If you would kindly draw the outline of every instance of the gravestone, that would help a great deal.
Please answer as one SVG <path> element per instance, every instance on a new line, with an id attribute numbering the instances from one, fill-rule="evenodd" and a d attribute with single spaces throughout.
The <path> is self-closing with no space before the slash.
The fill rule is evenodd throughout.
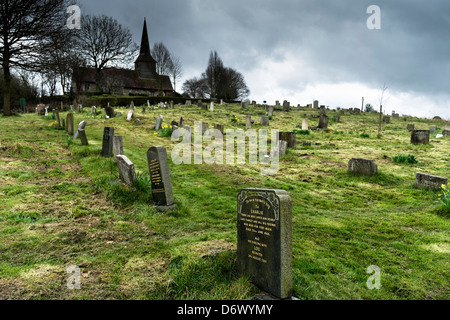
<path id="1" fill-rule="evenodd" d="M 252 122 L 251 117 L 252 116 L 248 115 L 246 117 L 246 127 L 247 131 L 249 128 L 250 130 L 252 126 Z"/>
<path id="2" fill-rule="evenodd" d="M 427 174 L 425 173 L 418 172 L 416 173 L 415 186 L 417 188 L 421 188 L 435 190 L 440 190 L 442 185 L 447 185 L 448 181 L 448 179 L 447 178 L 434 175 Z"/>
<path id="3" fill-rule="evenodd" d="M 174 107 L 174 101 L 172 100 L 170 100 L 169 103 L 170 108 L 173 109 Z"/>
<path id="4" fill-rule="evenodd" d="M 148 165 L 150 176 L 153 200 L 157 206 L 172 206 L 174 203 L 168 161 L 166 149 L 162 146 L 156 146 L 150 148 L 147 153 L 147 157 Z"/>
<path id="5" fill-rule="evenodd" d="M 287 142 L 288 144 L 287 148 L 295 148 L 296 146 L 296 134 L 292 132 L 279 132 L 279 140 L 282 140 Z"/>
<path id="6" fill-rule="evenodd" d="M 285 112 L 289 112 L 290 110 L 290 102 L 289 102 L 285 100 L 283 102 L 283 109 Z"/>
<path id="7" fill-rule="evenodd" d="M 264 126 L 268 126 L 269 124 L 269 117 L 267 116 L 261 116 L 261 125 Z"/>
<path id="8" fill-rule="evenodd" d="M 55 113 L 55 115 L 57 122 L 58 127 L 61 127 L 61 121 L 59 113 L 59 110 L 56 110 Z"/>
<path id="9" fill-rule="evenodd" d="M 163 117 L 162 115 L 159 115 L 156 122 L 155 129 L 157 131 L 161 130 L 162 129 Z"/>
<path id="10" fill-rule="evenodd" d="M 276 99 L 275 104 L 276 106 L 280 106 L 280 102 L 277 100 Z"/>
<path id="11" fill-rule="evenodd" d="M 75 133 L 73 137 L 73 139 L 77 139 L 79 136 L 79 132 L 77 132 L 81 129 L 83 129 L 84 130 L 87 124 L 88 123 L 84 120 L 80 122 L 76 132 Z"/>
<path id="12" fill-rule="evenodd" d="M 278 143 L 278 152 L 279 156 L 284 156 L 286 154 L 288 145 L 287 141 L 281 140 L 279 140 Z"/>
<path id="13" fill-rule="evenodd" d="M 318 109 L 319 107 L 319 101 L 317 100 L 316 99 L 313 103 L 313 107 L 314 109 Z"/>
<path id="14" fill-rule="evenodd" d="M 273 106 L 269 106 L 268 109 L 268 116 L 271 117 L 273 116 L 274 108 Z"/>
<path id="15" fill-rule="evenodd" d="M 209 127 L 208 123 L 200 122 L 200 127 L 202 135 L 204 135 L 207 130 L 209 129 Z"/>
<path id="16" fill-rule="evenodd" d="M 102 151 L 101 156 L 104 157 L 112 157 L 113 155 L 113 144 L 114 132 L 114 128 L 112 127 L 105 127 L 104 130 L 103 134 L 102 147 Z"/>
<path id="17" fill-rule="evenodd" d="M 430 126 L 429 128 L 430 134 L 434 134 L 436 131 L 436 126 Z"/>
<path id="18" fill-rule="evenodd" d="M 442 134 L 444 136 L 450 136 L 450 126 L 448 125 L 444 125 L 442 131 L 443 129 Z"/>
<path id="19" fill-rule="evenodd" d="M 210 112 L 214 112 L 214 102 L 210 102 Z"/>
<path id="20" fill-rule="evenodd" d="M 46 105 L 45 110 L 44 116 L 47 117 L 48 117 L 49 113 L 48 115 L 48 110 L 49 106 L 47 106 Z"/>
<path id="21" fill-rule="evenodd" d="M 121 182 L 132 188 L 134 187 L 134 184 L 136 180 L 136 175 L 134 165 L 125 155 L 118 155 L 115 159 L 119 169 L 119 174 Z"/>
<path id="22" fill-rule="evenodd" d="M 415 128 L 414 124 L 408 124 L 407 126 L 407 130 L 411 132 L 415 129 Z"/>
<path id="23" fill-rule="evenodd" d="M 302 130 L 308 130 L 309 128 L 309 120 L 307 118 L 303 118 L 305 119 L 302 119 Z"/>
<path id="24" fill-rule="evenodd" d="M 383 122 L 388 123 L 390 123 L 390 117 L 388 116 L 383 116 Z"/>
<path id="25" fill-rule="evenodd" d="M 184 117 L 180 117 L 179 126 L 180 128 L 184 127 Z"/>
<path id="26" fill-rule="evenodd" d="M 192 104 L 191 100 L 186 100 L 185 105 L 191 105 Z"/>
<path id="27" fill-rule="evenodd" d="M 115 159 L 118 155 L 123 155 L 123 140 L 122 136 L 114 136 L 113 139 L 113 153 Z"/>
<path id="28" fill-rule="evenodd" d="M 365 159 L 359 158 L 353 158 L 349 161 L 348 165 L 348 169 L 350 173 L 366 176 L 373 176 L 377 174 L 377 164 L 372 160 Z"/>
<path id="29" fill-rule="evenodd" d="M 328 127 L 328 117 L 326 115 L 322 114 L 321 114 L 319 119 L 319 123 L 318 127 L 322 129 L 327 129 Z"/>
<path id="30" fill-rule="evenodd" d="M 66 121 L 67 131 L 70 136 L 74 135 L 74 114 L 71 112 L 69 112 L 66 117 Z"/>
<path id="31" fill-rule="evenodd" d="M 129 111 L 127 117 L 127 121 L 131 122 L 130 121 L 132 120 L 134 116 L 134 111 L 135 113 L 134 109 L 130 110 Z"/>
<path id="32" fill-rule="evenodd" d="M 224 125 L 218 124 L 214 124 L 214 129 L 219 130 L 223 136 L 224 133 Z"/>
<path id="33" fill-rule="evenodd" d="M 113 118 L 115 117 L 115 113 L 113 107 L 109 106 L 109 102 L 107 107 L 105 107 L 105 115 L 109 118 Z"/>
<path id="34" fill-rule="evenodd" d="M 399 118 L 399 114 L 397 113 L 393 113 L 392 116 L 394 118 Z"/>
<path id="35" fill-rule="evenodd" d="M 240 273 L 248 278 L 261 289 L 276 297 L 283 299 L 290 298 L 293 290 L 292 269 L 292 200 L 288 193 L 283 190 L 257 189 L 244 189 L 239 192 L 237 203 L 237 263 Z"/>
<path id="36" fill-rule="evenodd" d="M 411 133 L 411 144 L 417 145 L 422 144 L 427 145 L 429 144 L 430 136 L 430 131 L 428 130 L 413 130 Z"/>
<path id="37" fill-rule="evenodd" d="M 79 137 L 81 141 L 81 145 L 86 146 L 88 145 L 88 142 L 85 130 L 83 129 L 79 129 L 77 130 L 78 134 L 78 138 Z"/>

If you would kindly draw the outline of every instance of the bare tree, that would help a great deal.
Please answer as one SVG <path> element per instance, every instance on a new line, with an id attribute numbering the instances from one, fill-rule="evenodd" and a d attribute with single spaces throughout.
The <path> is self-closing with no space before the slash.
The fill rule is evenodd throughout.
<path id="1" fill-rule="evenodd" d="M 156 72 L 160 75 L 168 75 L 170 74 L 173 63 L 170 52 L 162 42 L 158 42 L 153 45 L 152 51 L 152 55 L 156 62 Z"/>
<path id="2" fill-rule="evenodd" d="M 182 88 L 183 92 L 187 94 L 190 97 L 195 99 L 198 98 L 204 98 L 206 93 L 208 92 L 208 86 L 206 83 L 206 79 L 204 78 L 199 78 L 195 77 L 193 78 L 185 81 Z"/>
<path id="3" fill-rule="evenodd" d="M 128 65 L 132 62 L 138 50 L 137 44 L 133 42 L 132 35 L 129 29 L 121 25 L 118 21 L 111 17 L 105 15 L 93 16 L 87 15 L 82 17 L 82 27 L 77 34 L 77 49 L 80 54 L 85 57 L 88 64 L 96 69 L 96 82 L 97 90 L 100 91 L 101 75 L 101 71 L 108 66 Z"/>
<path id="4" fill-rule="evenodd" d="M 0 48 L 1 64 L 3 71 L 4 94 L 3 101 L 3 111 L 4 115 L 11 115 L 11 91 L 12 69 L 35 70 L 39 65 L 39 55 L 40 49 L 47 46 L 49 38 L 60 31 L 64 27 L 67 2 L 66 0 L 2 0 L 0 3 Z"/>
<path id="5" fill-rule="evenodd" d="M 171 54 L 172 66 L 171 64 L 170 72 L 170 76 L 172 79 L 172 81 L 174 86 L 174 90 L 176 93 L 176 83 L 179 78 L 182 77 L 183 73 L 183 66 L 181 61 L 179 57 L 174 55 L 175 54 Z"/>

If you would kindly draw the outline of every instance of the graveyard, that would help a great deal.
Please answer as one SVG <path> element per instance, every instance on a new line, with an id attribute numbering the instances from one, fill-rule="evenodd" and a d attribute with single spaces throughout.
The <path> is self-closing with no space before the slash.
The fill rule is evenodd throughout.
<path id="1" fill-rule="evenodd" d="M 92 114 L 91 106 L 72 111 L 67 107 L 54 116 L 50 109 L 47 116 L 32 113 L 0 118 L 0 290 L 0 296 L 15 299 L 228 300 L 248 300 L 264 291 L 256 280 L 240 272 L 247 256 L 240 242 L 240 213 L 248 214 L 242 195 L 256 189 L 281 197 L 281 216 L 286 217 L 290 234 L 284 235 L 292 244 L 290 249 L 281 245 L 282 263 L 288 270 L 282 274 L 293 287 L 279 297 L 293 296 L 301 300 L 378 300 L 445 299 L 449 298 L 450 210 L 438 201 L 450 176 L 450 138 L 446 121 L 404 116 L 383 118 L 378 136 L 380 113 L 304 107 L 230 103 L 201 106 L 193 104 L 168 106 L 136 106 L 133 113 L 128 106 L 114 107 L 112 111 L 97 107 Z M 175 164 L 170 154 L 180 141 L 172 141 L 167 131 L 175 126 L 193 126 L 199 121 L 219 130 L 233 129 L 280 130 L 284 149 L 279 158 L 279 168 L 274 175 L 261 175 L 261 164 Z M 76 265 L 81 271 L 79 290 L 67 290 L 67 266 Z M 368 289 L 368 266 L 378 266 L 381 273 L 380 288 Z M 263 269 L 264 276 L 271 277 L 272 270 Z M 69 123 L 67 132 L 61 122 L 67 119 Z M 276 248 L 265 260 L 279 253 Z M 169 208 L 161 209 L 161 202 Z"/>

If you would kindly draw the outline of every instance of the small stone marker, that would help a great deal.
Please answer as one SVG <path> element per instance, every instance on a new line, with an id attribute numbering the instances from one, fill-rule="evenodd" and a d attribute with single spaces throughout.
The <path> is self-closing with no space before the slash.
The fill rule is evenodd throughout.
<path id="1" fill-rule="evenodd" d="M 269 117 L 267 116 L 261 116 L 261 125 L 264 126 L 268 126 L 269 124 Z"/>
<path id="2" fill-rule="evenodd" d="M 71 112 L 69 112 L 66 117 L 66 121 L 67 131 L 69 135 L 74 135 L 74 114 Z"/>
<path id="3" fill-rule="evenodd" d="M 118 155 L 116 158 L 116 162 L 118 166 L 120 179 L 122 182 L 128 186 L 133 188 L 136 180 L 136 175 L 134 165 L 125 155 Z"/>
<path id="4" fill-rule="evenodd" d="M 407 130 L 411 132 L 415 129 L 415 128 L 414 124 L 408 124 L 407 126 Z"/>
<path id="5" fill-rule="evenodd" d="M 288 145 L 287 141 L 281 140 L 279 140 L 278 143 L 278 152 L 279 156 L 284 156 L 286 154 Z"/>
<path id="6" fill-rule="evenodd" d="M 113 139 L 113 153 L 115 159 L 118 155 L 123 155 L 123 140 L 122 136 L 114 136 Z"/>
<path id="7" fill-rule="evenodd" d="M 440 190 L 442 185 L 447 185 L 448 181 L 448 179 L 447 178 L 434 175 L 427 174 L 425 173 L 418 172 L 416 173 L 415 186 L 416 188 L 420 188 L 436 190 Z"/>
<path id="8" fill-rule="evenodd" d="M 281 299 L 291 298 L 293 289 L 292 272 L 292 200 L 288 193 L 283 190 L 257 189 L 244 189 L 239 192 L 237 203 L 237 264 L 241 274 L 246 276 L 261 289 Z"/>
<path id="9" fill-rule="evenodd" d="M 159 115 L 156 122 L 155 129 L 157 131 L 161 130 L 162 128 L 163 116 L 161 115 Z"/>
<path id="10" fill-rule="evenodd" d="M 373 176 L 377 174 L 377 164 L 372 160 L 365 159 L 359 158 L 353 158 L 349 161 L 348 165 L 348 169 L 350 173 L 352 173 L 365 176 Z"/>
<path id="11" fill-rule="evenodd" d="M 113 155 L 113 146 L 114 128 L 112 127 L 105 127 L 104 129 L 102 145 L 102 154 L 101 152 L 102 157 L 112 157 Z"/>
<path id="12" fill-rule="evenodd" d="M 75 133 L 73 137 L 73 139 L 77 139 L 79 136 L 79 132 L 77 132 L 81 129 L 84 130 L 87 124 L 88 123 L 84 120 L 80 122 L 76 132 Z"/>
<path id="13" fill-rule="evenodd" d="M 309 128 L 309 120 L 307 118 L 303 118 L 305 119 L 302 119 L 302 130 L 308 130 Z"/>
<path id="14" fill-rule="evenodd" d="M 150 176 L 153 200 L 157 206 L 172 206 L 174 202 L 167 155 L 166 149 L 162 146 L 156 146 L 150 148 L 147 153 L 147 157 L 148 165 Z"/>
<path id="15" fill-rule="evenodd" d="M 210 112 L 214 112 L 214 102 L 210 102 Z"/>
<path id="16" fill-rule="evenodd" d="M 86 146 L 88 145 L 88 142 L 85 130 L 83 129 L 79 129 L 77 130 L 78 134 L 78 138 L 79 137 L 81 141 L 81 145 Z"/>
<path id="17" fill-rule="evenodd" d="M 428 130 L 413 130 L 411 133 L 411 144 L 417 145 L 421 144 L 428 145 L 429 143 L 430 135 L 430 131 Z"/>

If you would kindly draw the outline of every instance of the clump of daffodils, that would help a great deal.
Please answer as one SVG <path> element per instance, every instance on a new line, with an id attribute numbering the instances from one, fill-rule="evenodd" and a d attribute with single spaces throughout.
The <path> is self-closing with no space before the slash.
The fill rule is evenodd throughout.
<path id="1" fill-rule="evenodd" d="M 237 117 L 234 115 L 232 116 L 231 117 L 231 122 L 235 123 L 236 122 L 238 121 Z"/>
<path id="2" fill-rule="evenodd" d="M 442 204 L 444 211 L 450 213 L 450 183 L 446 184 L 448 185 L 442 184 L 441 187 L 441 191 L 442 191 L 439 195 L 438 193 L 439 200 L 437 201 Z"/>
<path id="3" fill-rule="evenodd" d="M 154 134 L 155 136 L 158 135 L 162 137 L 171 137 L 172 135 L 173 130 L 172 125 L 164 125 L 161 130 L 158 131 L 160 132 L 155 132 Z"/>

